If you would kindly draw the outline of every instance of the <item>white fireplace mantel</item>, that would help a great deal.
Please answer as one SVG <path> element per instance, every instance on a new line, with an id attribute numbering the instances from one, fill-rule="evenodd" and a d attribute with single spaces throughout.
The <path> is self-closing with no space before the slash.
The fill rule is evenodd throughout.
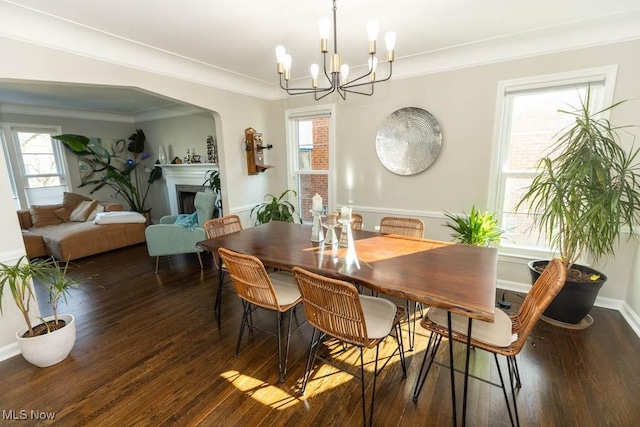
<path id="1" fill-rule="evenodd" d="M 181 185 L 192 185 L 201 186 L 208 177 L 208 172 L 219 169 L 218 164 L 208 163 L 197 163 L 193 164 L 158 164 L 162 169 L 167 188 L 170 207 L 170 211 L 172 215 L 177 215 L 179 211 L 178 206 L 178 202 L 176 186 Z"/>

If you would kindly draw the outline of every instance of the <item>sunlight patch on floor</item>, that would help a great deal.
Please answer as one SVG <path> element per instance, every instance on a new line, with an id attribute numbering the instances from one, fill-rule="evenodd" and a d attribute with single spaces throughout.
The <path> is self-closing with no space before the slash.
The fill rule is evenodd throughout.
<path id="1" fill-rule="evenodd" d="M 263 381 L 238 372 L 231 370 L 221 374 L 221 377 L 225 379 L 239 390 L 243 392 L 260 403 L 275 409 L 281 410 L 289 408 L 299 403 L 297 396 L 292 396 L 285 391 L 278 387 L 267 383 Z"/>

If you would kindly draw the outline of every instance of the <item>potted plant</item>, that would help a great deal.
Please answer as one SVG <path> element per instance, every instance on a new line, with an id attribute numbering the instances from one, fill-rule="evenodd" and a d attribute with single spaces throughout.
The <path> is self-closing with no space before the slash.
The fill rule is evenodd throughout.
<path id="1" fill-rule="evenodd" d="M 75 342 L 76 333 L 74 316 L 66 314 L 58 315 L 58 304 L 61 298 L 66 298 L 70 291 L 77 288 L 77 283 L 66 274 L 68 263 L 63 269 L 54 258 L 49 261 L 37 260 L 30 262 L 23 255 L 15 265 L 0 264 L 0 313 L 2 313 L 3 298 L 5 286 L 8 286 L 14 302 L 24 318 L 26 326 L 20 329 L 16 334 L 18 345 L 24 358 L 31 363 L 40 367 L 47 367 L 64 360 L 70 352 Z M 32 286 L 32 279 L 36 279 L 47 288 L 53 316 L 45 318 L 40 318 L 41 322 L 34 325 L 30 317 L 30 304 L 35 300 Z"/>
<path id="2" fill-rule="evenodd" d="M 268 193 L 265 197 L 266 201 L 253 207 L 250 213 L 252 217 L 255 211 L 256 219 L 255 225 L 258 225 L 266 223 L 272 220 L 276 221 L 295 222 L 295 215 L 297 215 L 295 208 L 286 198 L 289 193 L 293 193 L 295 198 L 297 194 L 294 190 L 288 189 L 278 197 Z M 302 223 L 302 219 L 298 216 L 299 223 Z"/>
<path id="3" fill-rule="evenodd" d="M 222 217 L 223 213 L 221 197 L 221 187 L 220 174 L 218 170 L 208 170 L 205 174 L 205 180 L 202 185 L 212 192 L 216 194 L 216 201 L 215 201 L 213 218 L 217 218 Z"/>
<path id="4" fill-rule="evenodd" d="M 58 135 L 51 137 L 62 142 L 68 150 L 80 156 L 89 157 L 89 163 L 94 164 L 94 169 L 102 171 L 102 175 L 96 179 L 82 183 L 79 187 L 93 185 L 90 195 L 106 186 L 111 188 L 126 201 L 130 210 L 148 215 L 150 209 L 146 209 L 146 200 L 151 184 L 162 177 L 162 170 L 158 165 L 152 169 L 145 186 L 141 168 L 142 162 L 145 158 L 144 145 L 146 138 L 142 130 L 138 129 L 130 138 L 127 147 L 133 158 L 126 161 L 124 169 L 120 169 L 111 164 L 111 158 L 108 152 L 98 152 L 91 146 L 89 138 L 81 135 L 69 134 Z"/>
<path id="5" fill-rule="evenodd" d="M 451 236 L 458 242 L 466 244 L 489 247 L 500 242 L 501 236 L 506 232 L 498 226 L 498 221 L 495 216 L 495 214 L 488 211 L 482 212 L 473 205 L 469 214 L 457 215 L 445 212 L 445 216 L 450 219 L 443 225 L 455 231 Z"/>
<path id="6" fill-rule="evenodd" d="M 606 280 L 606 275 L 593 269 L 576 264 L 581 255 L 589 254 L 595 262 L 614 253 L 614 247 L 620 239 L 621 232 L 626 229 L 632 237 L 640 216 L 640 193 L 637 186 L 640 181 L 637 158 L 639 150 L 634 148 L 628 152 L 620 145 L 618 131 L 622 128 L 612 126 L 601 114 L 618 106 L 624 101 L 616 103 L 600 111 L 594 112 L 590 109 L 590 90 L 588 90 L 579 107 L 573 111 L 559 111 L 574 116 L 575 122 L 557 135 L 548 155 L 540 160 L 538 166 L 539 173 L 516 206 L 516 210 L 522 206 L 526 206 L 536 225 L 546 236 L 552 248 L 558 252 L 568 271 L 566 285 L 544 313 L 547 318 L 568 324 L 589 323 L 587 316 L 593 305 L 600 289 Z M 537 277 L 538 271 L 546 262 L 534 261 L 530 263 L 533 279 Z"/>

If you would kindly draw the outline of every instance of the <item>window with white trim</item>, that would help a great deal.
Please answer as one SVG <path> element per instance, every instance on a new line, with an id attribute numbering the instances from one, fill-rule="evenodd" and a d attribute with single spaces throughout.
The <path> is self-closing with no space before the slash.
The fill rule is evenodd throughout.
<path id="1" fill-rule="evenodd" d="M 313 219 L 310 211 L 312 204 L 312 197 L 317 193 L 322 197 L 325 212 L 333 209 L 334 203 L 333 162 L 334 119 L 335 115 L 333 106 L 320 106 L 318 107 L 290 110 L 285 111 L 287 129 L 289 176 L 289 188 L 294 189 L 298 195 L 295 205 L 297 211 L 306 223 Z"/>
<path id="2" fill-rule="evenodd" d="M 10 172 L 12 188 L 17 208 L 26 209 L 33 205 L 39 205 L 59 203 L 62 198 L 64 191 L 68 191 L 68 182 L 69 182 L 63 148 L 59 141 L 52 139 L 51 135 L 57 135 L 61 133 L 60 127 L 41 127 L 22 125 L 2 124 L 2 141 L 8 168 Z"/>
<path id="3" fill-rule="evenodd" d="M 558 110 L 572 111 L 579 107 L 589 87 L 591 91 L 592 112 L 611 104 L 617 67 L 604 67 L 596 69 L 501 82 L 498 89 L 497 138 L 494 154 L 493 183 L 491 187 L 490 204 L 498 214 L 502 228 L 507 230 L 501 242 L 501 252 L 509 254 L 535 257 L 548 256 L 550 249 L 543 233 L 533 226 L 533 217 L 527 213 L 525 204 L 516 212 L 515 206 L 536 175 L 538 161 L 547 155 L 556 135 L 573 122 L 574 117 Z"/>

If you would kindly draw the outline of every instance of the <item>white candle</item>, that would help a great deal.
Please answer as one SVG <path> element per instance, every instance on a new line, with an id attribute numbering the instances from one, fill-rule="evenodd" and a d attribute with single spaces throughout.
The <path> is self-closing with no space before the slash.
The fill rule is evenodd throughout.
<path id="1" fill-rule="evenodd" d="M 322 197 L 318 194 L 316 193 L 314 197 L 313 195 L 312 202 L 312 210 L 315 211 L 322 211 Z"/>
<path id="2" fill-rule="evenodd" d="M 351 212 L 352 212 L 351 208 L 345 206 L 341 208 L 341 219 L 346 220 L 351 220 Z"/>

